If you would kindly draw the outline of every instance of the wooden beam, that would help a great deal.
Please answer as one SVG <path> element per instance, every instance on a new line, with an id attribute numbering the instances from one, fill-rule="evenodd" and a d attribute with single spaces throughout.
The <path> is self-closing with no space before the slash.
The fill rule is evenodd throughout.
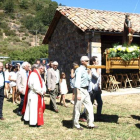
<path id="1" fill-rule="evenodd" d="M 136 37 L 140 37 L 140 35 L 127 35 L 129 36 Z"/>
<path id="2" fill-rule="evenodd" d="M 114 65 L 109 68 L 111 69 L 139 69 L 139 66 L 114 66 Z"/>
<path id="3" fill-rule="evenodd" d="M 97 68 L 106 69 L 106 66 L 104 65 L 95 65 L 97 66 L 93 65 L 90 65 L 86 67 L 89 68 Z"/>

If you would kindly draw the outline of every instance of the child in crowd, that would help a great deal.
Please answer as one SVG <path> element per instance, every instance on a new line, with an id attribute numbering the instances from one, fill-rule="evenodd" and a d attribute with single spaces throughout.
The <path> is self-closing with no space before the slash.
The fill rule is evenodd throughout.
<path id="1" fill-rule="evenodd" d="M 67 106 L 65 102 L 65 94 L 69 93 L 68 92 L 68 90 L 66 80 L 66 76 L 64 72 L 62 72 L 60 79 L 60 92 L 61 94 L 60 105 L 63 100 L 63 104 L 66 108 Z"/>
<path id="2" fill-rule="evenodd" d="M 9 75 L 10 86 L 12 89 L 12 94 L 13 104 L 15 104 L 16 100 L 16 89 L 17 91 L 16 87 L 17 73 L 18 68 L 14 66 L 13 66 Z"/>

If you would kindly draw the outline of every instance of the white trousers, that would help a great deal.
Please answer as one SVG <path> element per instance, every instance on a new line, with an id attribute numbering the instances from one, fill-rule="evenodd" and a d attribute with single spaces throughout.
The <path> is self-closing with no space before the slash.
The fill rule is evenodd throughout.
<path id="1" fill-rule="evenodd" d="M 35 93 L 31 90 L 30 90 L 28 95 L 28 99 L 25 112 L 24 116 L 24 120 L 27 121 L 29 121 L 29 124 L 32 125 L 36 125 L 37 123 L 37 115 L 38 111 L 37 113 L 38 105 L 38 97 L 37 93 Z"/>
<path id="2" fill-rule="evenodd" d="M 90 96 L 87 90 L 82 88 L 80 89 L 81 99 L 82 100 L 77 100 L 77 89 L 73 89 L 75 90 L 75 101 L 73 115 L 73 127 L 80 128 L 79 120 L 81 109 L 82 104 L 84 104 L 85 107 L 87 111 L 87 120 L 88 126 L 94 127 L 93 121 L 94 121 L 93 106 L 90 99 Z"/>

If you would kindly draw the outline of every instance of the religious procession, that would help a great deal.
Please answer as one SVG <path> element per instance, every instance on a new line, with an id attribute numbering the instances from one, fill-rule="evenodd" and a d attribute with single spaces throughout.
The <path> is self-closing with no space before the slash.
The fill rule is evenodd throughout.
<path id="1" fill-rule="evenodd" d="M 0 49 L 3 48 L 2 53 L 6 56 L 0 57 L 0 134 L 3 134 L 1 139 L 10 139 L 19 140 L 23 139 L 60 140 L 74 140 L 108 139 L 112 140 L 123 139 L 132 139 L 136 140 L 140 139 L 140 111 L 139 103 L 140 87 L 140 14 L 134 13 L 97 10 L 66 6 L 53 1 L 44 1 L 31 3 L 36 10 L 30 15 L 24 14 L 10 15 L 13 23 L 9 23 L 11 28 L 5 29 L 6 22 L 0 23 L 0 33 L 2 33 L 4 44 L 0 39 L 0 44 L 4 45 Z M 24 11 L 23 8 L 30 10 L 22 2 L 19 7 Z M 23 22 L 22 30 L 18 31 L 19 26 L 19 22 Z M 8 44 L 12 45 L 17 44 L 11 50 Z M 140 0 L 138 0 L 134 10 L 135 11 Z M 21 45 L 21 41 L 23 44 L 23 48 L 17 48 Z M 19 39 L 13 36 L 18 33 Z M 25 26 L 27 31 L 22 33 Z M 33 18 L 31 15 L 36 12 Z M 12 34 L 10 39 L 8 34 Z M 0 9 L 0 17 L 2 11 Z M 10 12 L 5 10 L 5 13 Z M 19 21 L 14 20 L 19 18 Z M 7 42 L 12 39 L 12 42 Z M 11 29 L 10 33 L 7 31 Z M 45 33 L 43 32 L 45 27 Z M 27 44 L 29 45 L 27 49 Z"/>
<path id="2" fill-rule="evenodd" d="M 58 104 L 68 107 L 65 101 L 65 96 L 68 92 L 68 88 L 66 80 L 66 74 L 58 70 L 58 61 L 51 61 L 47 66 L 45 59 L 40 64 L 40 60 L 36 60 L 36 63 L 31 66 L 28 62 L 24 62 L 20 67 L 20 64 L 16 64 L 16 66 L 12 66 L 6 63 L 3 72 L 3 63 L 0 62 L 1 78 L 1 84 L 3 84 L 1 87 L 1 92 L 3 96 L 1 100 L 0 120 L 4 120 L 2 110 L 4 95 L 5 92 L 6 97 L 9 98 L 9 90 L 11 90 L 13 104 L 16 104 L 18 99 L 20 100 L 19 107 L 17 111 L 17 115 L 22 116 L 22 118 L 25 122 L 29 122 L 29 126 L 40 126 L 44 124 L 44 120 L 43 115 L 45 108 L 44 96 L 45 96 L 47 92 L 50 96 L 50 104 L 49 108 L 55 112 L 60 113 L 57 106 L 56 102 L 56 98 L 60 98 L 60 103 Z M 81 64 L 79 68 L 79 63 L 73 62 L 73 66 L 71 70 L 70 80 L 71 88 L 73 89 L 73 93 L 71 103 L 74 104 L 73 122 L 73 126 L 80 130 L 82 130 L 79 123 L 79 120 L 88 123 L 88 128 L 92 129 L 93 128 L 99 128 L 93 124 L 94 120 L 93 107 L 94 100 L 97 99 L 98 107 L 97 111 L 98 119 L 101 119 L 102 104 L 101 93 L 101 72 L 98 68 L 97 72 L 96 69 L 86 69 L 89 64 L 89 59 L 87 56 L 82 56 L 80 60 Z M 91 65 L 98 65 L 98 61 L 97 57 L 93 57 L 90 61 Z M 83 103 L 85 107 L 84 112 L 81 113 L 81 106 Z M 87 117 L 86 113 L 87 111 L 89 115 Z"/>

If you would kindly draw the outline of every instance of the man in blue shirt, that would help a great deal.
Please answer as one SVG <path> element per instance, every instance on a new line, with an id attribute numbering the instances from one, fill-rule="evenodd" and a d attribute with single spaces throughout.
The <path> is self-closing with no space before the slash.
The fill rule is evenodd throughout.
<path id="1" fill-rule="evenodd" d="M 5 84 L 3 83 L 5 83 L 5 79 L 3 69 L 3 64 L 4 63 L 0 62 L 0 120 L 4 120 L 2 112 L 3 107 L 4 93 L 4 88 Z"/>
<path id="2" fill-rule="evenodd" d="M 94 119 L 93 112 L 93 108 L 92 103 L 91 103 L 89 94 L 87 90 L 89 85 L 89 83 L 91 79 L 91 71 L 89 70 L 87 70 L 87 66 L 89 63 L 89 58 L 86 56 L 82 56 L 80 62 L 81 60 L 81 64 L 80 67 L 76 69 L 75 74 L 76 74 L 75 81 L 75 101 L 73 117 L 73 127 L 75 127 L 79 130 L 80 130 L 84 129 L 80 127 L 79 120 L 81 108 L 81 106 L 83 103 L 87 111 L 88 115 L 87 117 L 88 119 L 87 124 L 88 122 L 88 128 L 96 128 L 98 127 L 93 124 Z"/>
<path id="3" fill-rule="evenodd" d="M 101 96 L 101 69 L 97 68 L 99 69 L 92 68 L 91 71 L 92 77 L 91 81 L 89 85 L 88 92 L 89 92 L 92 104 L 93 104 L 94 100 L 98 101 L 97 102 L 97 118 L 96 120 L 100 121 L 101 119 L 101 115 L 103 102 Z M 97 56 L 93 56 L 90 60 L 90 65 L 99 65 L 99 62 Z M 81 114 L 80 119 L 82 121 L 86 121 L 86 109 L 83 110 L 85 111 Z"/>

